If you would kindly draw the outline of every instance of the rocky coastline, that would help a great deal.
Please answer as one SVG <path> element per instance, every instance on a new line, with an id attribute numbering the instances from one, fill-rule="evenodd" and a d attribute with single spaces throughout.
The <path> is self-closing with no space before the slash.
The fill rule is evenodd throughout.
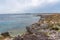
<path id="1" fill-rule="evenodd" d="M 16 37 L 11 37 L 9 33 L 10 32 L 1 33 L 2 38 L 1 36 L 0 40 L 60 40 L 60 14 L 52 14 L 50 15 L 40 15 L 39 14 L 40 18 L 38 22 L 33 24 L 29 26 L 26 26 L 26 31 L 23 35 L 19 36 L 21 35 L 14 36 Z"/>

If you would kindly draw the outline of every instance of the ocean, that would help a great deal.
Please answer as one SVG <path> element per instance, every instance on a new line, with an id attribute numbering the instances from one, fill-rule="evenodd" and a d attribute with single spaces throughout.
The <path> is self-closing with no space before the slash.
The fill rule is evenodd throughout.
<path id="1" fill-rule="evenodd" d="M 40 17 L 28 14 L 29 15 L 24 14 L 20 15 L 22 14 L 0 14 L 0 33 L 9 31 L 10 33 L 11 31 L 11 34 L 23 33 L 25 31 L 25 27 L 37 22 L 40 18 Z"/>

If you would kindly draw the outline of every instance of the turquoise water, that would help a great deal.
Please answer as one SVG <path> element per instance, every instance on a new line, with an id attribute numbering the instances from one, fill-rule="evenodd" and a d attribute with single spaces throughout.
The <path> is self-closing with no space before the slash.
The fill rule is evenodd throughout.
<path id="1" fill-rule="evenodd" d="M 2 15 L 0 15 L 0 32 L 3 32 L 15 30 L 17 31 L 17 29 L 21 31 L 23 31 L 24 30 L 26 26 L 31 25 L 33 23 L 37 22 L 39 19 L 40 18 L 33 15 L 19 15 L 15 14 L 17 15 L 14 15 L 10 14 L 12 15 L 4 14 Z"/>

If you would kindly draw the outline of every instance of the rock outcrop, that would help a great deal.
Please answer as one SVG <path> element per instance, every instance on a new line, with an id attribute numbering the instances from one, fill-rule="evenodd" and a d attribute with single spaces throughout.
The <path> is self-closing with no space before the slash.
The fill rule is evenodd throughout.
<path id="1" fill-rule="evenodd" d="M 27 27 L 26 26 L 27 32 L 30 34 L 25 35 L 27 34 L 24 35 L 23 40 L 29 40 L 27 39 L 32 40 L 60 40 L 60 14 L 53 14 L 49 15 L 40 15 L 41 17 L 39 21 L 38 22 Z"/>

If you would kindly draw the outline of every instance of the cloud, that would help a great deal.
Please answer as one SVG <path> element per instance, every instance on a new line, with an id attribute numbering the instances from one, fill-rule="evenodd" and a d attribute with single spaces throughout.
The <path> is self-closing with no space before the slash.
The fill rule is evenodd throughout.
<path id="1" fill-rule="evenodd" d="M 22 13 L 26 11 L 24 10 L 27 10 L 34 9 L 38 7 L 43 8 L 45 6 L 50 5 L 54 5 L 59 2 L 60 2 L 60 0 L 6 0 L 3 2 L 2 0 L 2 5 L 0 2 L 0 13 Z M 4 4 L 3 5 L 3 3 L 4 3 Z"/>

